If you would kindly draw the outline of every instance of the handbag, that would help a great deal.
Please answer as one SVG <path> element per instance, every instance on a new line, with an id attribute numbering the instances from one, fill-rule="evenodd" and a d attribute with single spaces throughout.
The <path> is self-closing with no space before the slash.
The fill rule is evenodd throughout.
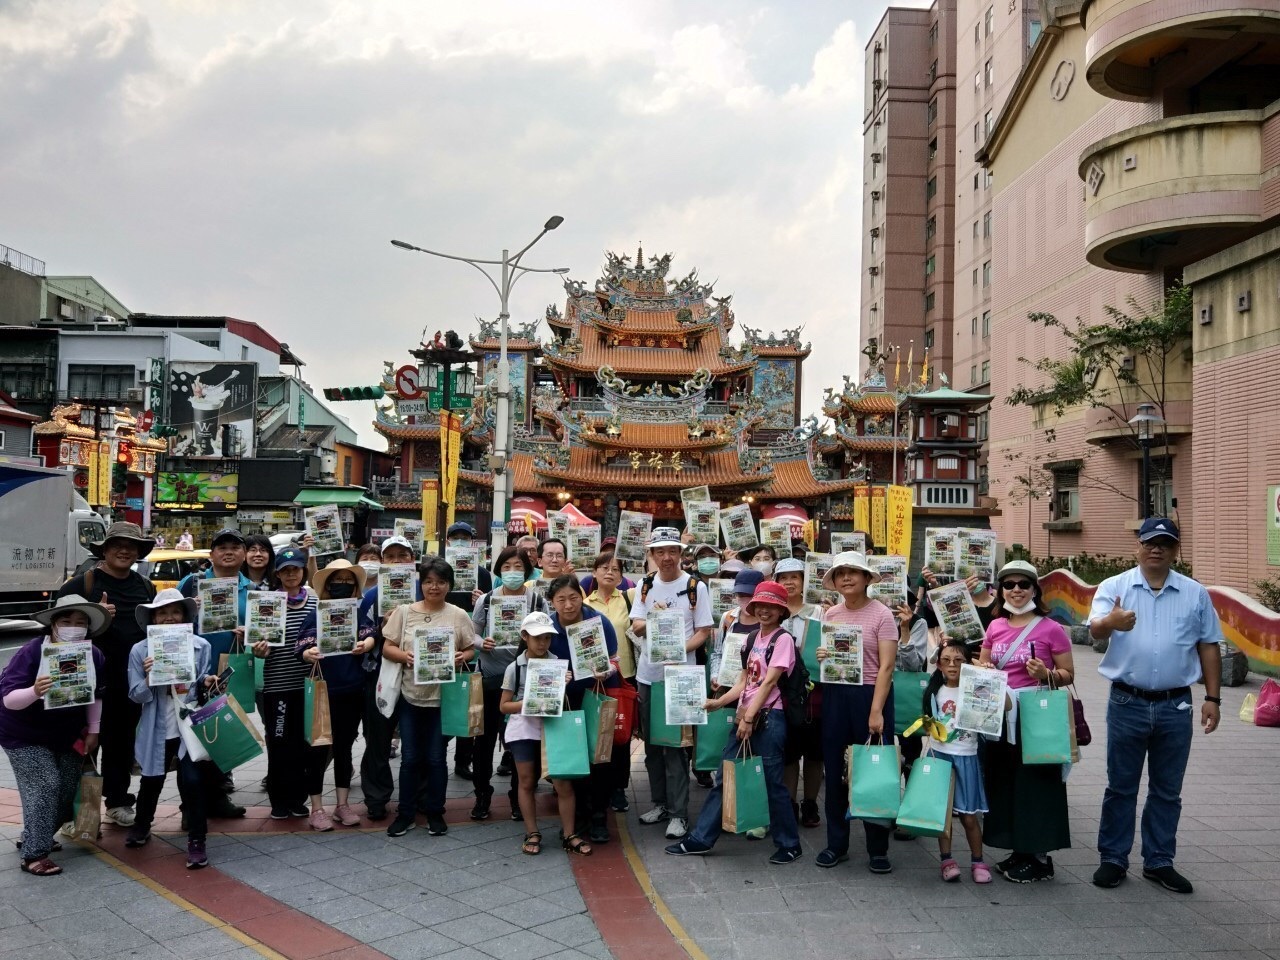
<path id="1" fill-rule="evenodd" d="M 544 717 L 542 722 L 543 734 L 542 738 L 544 769 L 544 775 L 556 779 L 578 779 L 590 776 L 590 757 L 588 751 L 586 720 L 583 712 L 565 709 L 559 717 Z"/>
<path id="2" fill-rule="evenodd" d="M 737 725 L 735 709 L 721 708 L 708 711 L 706 724 L 696 728 L 695 741 L 694 766 L 695 771 L 711 772 L 721 768 L 725 749 Z"/>
<path id="3" fill-rule="evenodd" d="M 230 773 L 237 767 L 263 754 L 265 745 L 260 735 L 236 700 L 224 694 L 189 715 L 193 731 L 203 745 L 211 761 L 224 773 Z"/>
<path id="4" fill-rule="evenodd" d="M 616 717 L 613 732 L 614 745 L 627 746 L 634 736 L 638 695 L 636 688 L 629 682 L 625 680 L 612 691 L 615 702 Z"/>
<path id="5" fill-rule="evenodd" d="M 237 637 L 230 652 L 219 655 L 217 673 L 221 674 L 229 667 L 234 671 L 227 682 L 226 692 L 235 698 L 247 714 L 254 713 L 256 709 L 256 673 L 262 668 L 257 665 L 263 662 L 249 652 L 245 652 L 242 638 Z"/>
<path id="6" fill-rule="evenodd" d="M 304 681 L 304 739 L 312 746 L 329 746 L 333 745 L 331 716 L 327 685 L 319 668 L 319 664 L 315 662 L 311 676 Z"/>
<path id="7" fill-rule="evenodd" d="M 954 766 L 952 762 L 927 749 L 911 768 L 896 820 L 897 827 L 918 836 L 941 837 L 950 832 L 954 795 Z"/>
<path id="8" fill-rule="evenodd" d="M 658 681 L 650 684 L 649 713 L 649 737 L 648 744 L 652 746 L 677 748 L 683 746 L 683 733 L 681 725 L 667 724 L 665 706 L 665 681 Z"/>
<path id="9" fill-rule="evenodd" d="M 917 717 L 921 716 L 924 692 L 927 687 L 930 675 L 928 672 L 899 671 L 895 670 L 893 677 L 894 733 L 900 737 Z"/>
<path id="10" fill-rule="evenodd" d="M 742 740 L 735 758 L 722 760 L 722 829 L 733 834 L 769 826 L 768 798 L 762 758 L 753 755 L 750 739 Z"/>
<path id="11" fill-rule="evenodd" d="M 1040 687 L 1021 691 L 1019 697 L 1019 735 L 1023 763 L 1029 765 L 1061 764 L 1071 762 L 1070 727 L 1073 714 L 1069 703 L 1070 697 L 1066 690 Z"/>
<path id="12" fill-rule="evenodd" d="M 1254 709 L 1254 725 L 1262 727 L 1280 727 L 1280 686 L 1275 679 L 1268 678 L 1258 693 Z"/>
<path id="13" fill-rule="evenodd" d="M 208 761 L 210 759 L 203 743 L 195 733 L 189 717 L 189 710 L 184 706 L 180 706 L 176 697 L 169 697 L 172 707 L 177 719 L 177 726 L 180 740 L 185 748 L 187 758 L 194 762 Z"/>
<path id="14" fill-rule="evenodd" d="M 481 674 L 471 669 L 458 671 L 453 682 L 440 685 L 441 699 L 440 698 L 442 733 L 447 736 L 466 738 L 480 736 L 484 731 L 483 684 Z"/>
<path id="15" fill-rule="evenodd" d="M 100 835 L 102 792 L 102 778 L 91 761 L 86 761 L 79 783 L 74 803 L 74 831 L 76 839 L 92 842 L 96 841 Z"/>
<path id="16" fill-rule="evenodd" d="M 582 708 L 585 715 L 587 727 L 587 741 L 592 764 L 597 764 L 611 762 L 614 744 L 614 733 L 617 711 L 617 701 L 607 695 L 602 684 L 597 683 L 595 691 L 586 691 L 583 696 Z"/>
<path id="17" fill-rule="evenodd" d="M 849 772 L 849 803 L 845 819 L 861 819 L 875 821 L 893 821 L 897 816 L 901 802 L 900 755 L 897 744 L 884 744 L 881 736 L 881 743 L 872 745 L 870 736 L 866 745 L 853 745 L 850 749 Z"/>
<path id="18" fill-rule="evenodd" d="M 1077 743 L 1081 747 L 1089 746 L 1092 741 L 1091 731 L 1085 717 L 1083 703 L 1077 695 L 1073 685 L 1068 687 L 1073 717 L 1075 735 Z"/>
<path id="19" fill-rule="evenodd" d="M 400 696 L 403 671 L 403 666 L 399 663 L 383 657 L 375 689 L 375 703 L 379 712 L 386 718 L 391 718 Z"/>

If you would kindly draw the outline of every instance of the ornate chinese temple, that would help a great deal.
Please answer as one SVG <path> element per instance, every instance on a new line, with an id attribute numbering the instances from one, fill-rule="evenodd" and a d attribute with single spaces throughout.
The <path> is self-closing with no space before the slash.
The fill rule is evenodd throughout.
<path id="1" fill-rule="evenodd" d="M 567 279 L 564 311 L 553 305 L 546 310 L 547 337 L 536 339 L 537 322 L 513 329 L 509 337 L 515 429 L 513 470 L 515 494 L 544 509 L 570 502 L 612 531 L 621 508 L 649 512 L 658 520 L 683 520 L 679 489 L 706 484 L 722 506 L 746 500 L 766 512 L 787 503 L 787 514 L 799 518 L 830 512 L 833 502 L 847 498 L 857 478 L 846 476 L 847 449 L 839 444 L 820 445 L 817 417 L 800 418 L 801 367 L 811 348 L 800 341 L 800 328 L 771 333 L 742 326 L 736 343 L 729 340 L 736 324 L 730 296 L 716 297 L 694 270 L 679 280 L 670 278 L 671 255 L 646 258 L 640 249 L 634 258 L 607 253 L 602 275 L 593 284 Z M 487 527 L 492 476 L 483 465 L 493 431 L 493 386 L 499 346 L 497 326 L 482 321 L 470 345 L 483 359 L 483 385 L 464 420 L 457 514 Z M 413 485 L 436 475 L 439 463 L 439 422 L 413 423 L 381 408 L 375 428 L 401 449 L 398 483 L 405 500 L 375 489 L 381 501 L 407 513 L 418 508 Z M 389 368 L 383 387 L 396 396 Z"/>

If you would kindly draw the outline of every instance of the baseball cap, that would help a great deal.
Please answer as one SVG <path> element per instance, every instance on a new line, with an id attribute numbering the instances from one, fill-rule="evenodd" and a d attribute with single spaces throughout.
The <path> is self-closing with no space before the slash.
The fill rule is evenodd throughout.
<path id="1" fill-rule="evenodd" d="M 793 558 L 784 558 L 776 563 L 773 573 L 775 577 L 781 574 L 788 573 L 799 573 L 803 574 L 805 571 L 805 565 L 803 561 Z"/>
<path id="2" fill-rule="evenodd" d="M 388 548 L 396 546 L 402 547 L 409 550 L 412 555 L 414 552 L 414 547 L 406 538 L 398 536 L 393 536 L 383 541 L 380 548 L 380 552 L 385 553 Z"/>
<path id="3" fill-rule="evenodd" d="M 538 612 L 534 612 L 527 615 L 521 622 L 521 630 L 534 635 L 541 635 L 554 634 L 558 631 L 549 614 Z"/>
<path id="4" fill-rule="evenodd" d="M 1033 583 L 1038 581 L 1039 575 L 1037 570 L 1034 565 L 1027 561 L 1023 560 L 1012 560 L 1001 567 L 997 575 L 997 581 L 1003 580 L 1006 575 L 1013 574 L 1020 574 L 1028 576 Z"/>
<path id="5" fill-rule="evenodd" d="M 692 544 L 689 548 L 690 555 L 696 558 L 702 554 L 709 552 L 718 557 L 719 555 L 719 550 L 717 546 L 706 542 Z"/>
<path id="6" fill-rule="evenodd" d="M 465 534 L 466 536 L 474 538 L 475 534 L 475 529 L 471 524 L 464 521 L 457 521 L 448 527 L 446 534 L 446 539 L 451 538 L 458 534 Z"/>
<path id="7" fill-rule="evenodd" d="M 1180 533 L 1178 527 L 1172 520 L 1162 517 L 1148 517 L 1142 524 L 1137 534 L 1139 541 L 1144 543 L 1161 536 L 1169 537 L 1180 543 Z"/>
<path id="8" fill-rule="evenodd" d="M 239 530 L 232 528 L 223 528 L 216 533 L 211 542 L 210 546 L 215 547 L 222 541 L 230 539 L 242 545 L 246 543 L 245 537 Z"/>
<path id="9" fill-rule="evenodd" d="M 667 546 L 684 547 L 680 533 L 675 527 L 662 526 L 652 530 L 646 549 L 652 549 Z"/>
<path id="10" fill-rule="evenodd" d="M 743 569 L 736 574 L 734 581 L 734 595 L 744 595 L 749 596 L 753 595 L 757 586 L 765 580 L 764 574 L 760 571 L 753 569 Z"/>
<path id="11" fill-rule="evenodd" d="M 309 556 L 305 549 L 294 547 L 287 547 L 276 554 L 274 569 L 278 570 L 288 567 L 295 567 L 306 568 Z"/>

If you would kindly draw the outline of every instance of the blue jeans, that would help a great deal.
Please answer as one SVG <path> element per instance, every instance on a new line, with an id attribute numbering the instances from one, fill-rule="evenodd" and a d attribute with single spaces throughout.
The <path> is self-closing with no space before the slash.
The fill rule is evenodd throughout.
<path id="1" fill-rule="evenodd" d="M 1194 729 L 1190 694 L 1166 701 L 1151 702 L 1111 688 L 1107 713 L 1107 785 L 1102 804 L 1098 844 L 1100 859 L 1127 868 L 1134 837 L 1136 802 L 1144 761 L 1148 768 L 1148 793 L 1141 821 L 1143 867 L 1154 868 L 1172 865 L 1176 851 L 1176 835 L 1181 809 L 1181 790 Z"/>
<path id="2" fill-rule="evenodd" d="M 446 742 L 442 732 L 441 711 L 439 707 L 419 707 L 403 701 L 400 716 L 401 750 L 399 817 L 407 819 L 413 816 L 420 778 L 426 776 L 425 807 L 420 813 L 444 815 L 448 775 L 446 757 Z"/>
<path id="3" fill-rule="evenodd" d="M 784 752 L 786 737 L 785 715 L 781 709 L 770 709 L 750 739 L 752 753 L 762 758 L 768 797 L 771 835 L 776 846 L 783 850 L 797 849 L 801 846 L 797 824 L 789 793 L 783 782 Z M 694 841 L 713 847 L 722 831 L 722 784 L 718 781 L 707 796 L 691 836 Z M 738 755 L 741 743 L 735 736 L 730 736 L 721 759 L 732 760 Z"/>

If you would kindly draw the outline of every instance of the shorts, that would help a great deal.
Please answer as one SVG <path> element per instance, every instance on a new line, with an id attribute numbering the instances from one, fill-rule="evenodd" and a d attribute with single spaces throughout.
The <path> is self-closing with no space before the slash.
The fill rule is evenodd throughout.
<path id="1" fill-rule="evenodd" d="M 815 718 L 799 725 L 788 727 L 784 750 L 784 763 L 789 764 L 797 763 L 802 759 L 808 762 L 823 763 L 822 730 L 820 718 Z"/>
<path id="2" fill-rule="evenodd" d="M 953 809 L 956 814 L 976 814 L 989 812 L 981 764 L 977 755 L 954 755 L 938 752 L 938 756 L 950 760 L 954 768 L 955 783 Z"/>
<path id="3" fill-rule="evenodd" d="M 517 763 L 541 763 L 541 741 L 533 740 L 507 740 L 506 749 L 511 753 L 513 760 Z"/>

